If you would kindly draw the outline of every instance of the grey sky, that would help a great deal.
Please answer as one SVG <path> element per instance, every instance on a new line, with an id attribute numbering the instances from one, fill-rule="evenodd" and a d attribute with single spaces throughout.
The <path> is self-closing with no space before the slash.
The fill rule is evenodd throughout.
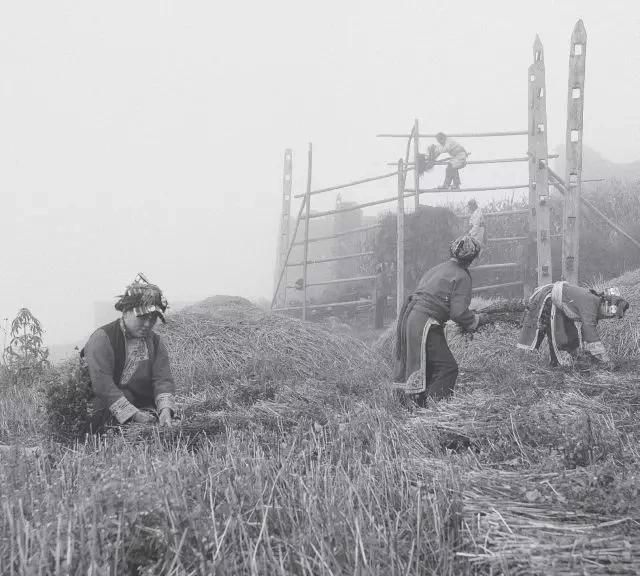
<path id="1" fill-rule="evenodd" d="M 385 163 L 401 156 L 403 144 L 375 139 L 377 131 L 407 132 L 416 116 L 427 131 L 526 129 L 526 83 L 534 36 L 539 33 L 545 48 L 551 148 L 563 142 L 569 38 L 577 18 L 583 18 L 588 33 L 585 126 L 585 142 L 613 161 L 638 160 L 640 57 L 640 5 L 636 0 L 490 1 L 283 1 L 97 1 L 93 0 L 0 2 L 0 209 L 2 234 L 0 260 L 0 318 L 12 317 L 20 306 L 28 306 L 43 321 L 51 343 L 80 339 L 93 329 L 92 302 L 112 298 L 141 270 L 163 287 L 169 300 L 188 300 L 223 292 L 251 297 L 268 296 L 272 286 L 284 147 L 294 149 L 294 181 L 297 192 L 303 188 L 307 141 L 314 142 L 314 185 L 328 185 L 386 171 Z M 467 143 L 475 158 L 525 152 L 523 139 L 506 142 Z M 467 172 L 468 182 L 512 182 L 524 178 L 523 167 Z M 391 182 L 343 197 L 375 197 L 396 185 Z"/>

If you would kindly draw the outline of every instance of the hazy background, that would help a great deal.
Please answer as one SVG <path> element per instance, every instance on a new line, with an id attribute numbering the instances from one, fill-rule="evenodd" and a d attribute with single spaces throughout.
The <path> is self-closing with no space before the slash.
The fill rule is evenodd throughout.
<path id="1" fill-rule="evenodd" d="M 307 143 L 314 142 L 314 186 L 329 185 L 386 171 L 386 164 L 403 154 L 404 142 L 375 139 L 377 132 L 407 132 L 417 116 L 424 131 L 526 130 L 527 74 L 536 32 L 545 44 L 550 150 L 562 144 L 564 139 L 569 38 L 576 20 L 583 17 L 588 36 L 585 123 L 585 142 L 615 163 L 639 159 L 640 123 L 640 4 L 637 0 L 487 1 L 302 1 L 94 1 L 2 1 L 0 7 L 0 318 L 12 318 L 20 306 L 28 306 L 45 325 L 49 345 L 83 339 L 93 328 L 93 301 L 112 299 L 140 270 L 164 289 L 169 300 L 192 300 L 219 293 L 270 297 L 280 206 L 283 149 L 294 149 L 294 191 L 303 191 Z M 462 174 L 465 185 L 526 182 L 526 165 L 469 168 Z M 526 137 L 464 142 L 474 159 L 526 153 Z M 394 194 L 395 181 L 342 194 L 347 199 Z M 320 209 L 336 201 L 332 196 L 313 204 Z"/>

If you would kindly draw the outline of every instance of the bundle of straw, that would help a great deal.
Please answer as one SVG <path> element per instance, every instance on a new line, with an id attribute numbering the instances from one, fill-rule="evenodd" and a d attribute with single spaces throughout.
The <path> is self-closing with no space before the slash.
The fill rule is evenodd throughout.
<path id="1" fill-rule="evenodd" d="M 490 302 L 476 308 L 476 312 L 481 312 L 488 315 L 491 322 L 503 322 L 518 325 L 522 323 L 522 317 L 526 307 L 523 299 L 516 298 L 494 301 Z"/>

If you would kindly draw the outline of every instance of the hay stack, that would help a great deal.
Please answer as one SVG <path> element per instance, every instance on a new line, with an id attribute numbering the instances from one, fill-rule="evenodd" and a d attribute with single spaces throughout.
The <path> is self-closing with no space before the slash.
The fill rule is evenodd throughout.
<path id="1" fill-rule="evenodd" d="M 607 349 L 618 359 L 636 359 L 640 357 L 640 269 L 625 274 L 608 282 L 607 286 L 616 286 L 620 288 L 622 295 L 629 303 L 630 307 L 623 320 L 604 320 L 599 322 L 598 330 Z"/>
<path id="2" fill-rule="evenodd" d="M 338 382 L 363 382 L 378 376 L 381 366 L 374 353 L 363 343 L 347 335 L 333 332 L 322 326 L 266 312 L 254 306 L 235 302 L 212 306 L 209 300 L 167 317 L 167 324 L 158 328 L 168 347 L 174 374 L 179 389 L 182 393 L 225 382 L 253 380 L 257 382 L 274 381 L 293 382 L 308 379 Z"/>
<path id="3" fill-rule="evenodd" d="M 248 300 L 242 297 L 225 295 L 214 295 L 194 304 L 185 307 L 181 312 L 209 314 L 216 316 L 225 314 L 233 316 L 235 311 L 240 308 L 248 309 L 256 307 Z"/>

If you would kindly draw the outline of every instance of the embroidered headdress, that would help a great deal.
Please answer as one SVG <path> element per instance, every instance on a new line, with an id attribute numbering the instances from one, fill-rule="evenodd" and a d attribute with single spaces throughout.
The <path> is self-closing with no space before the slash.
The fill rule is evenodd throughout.
<path id="1" fill-rule="evenodd" d="M 119 299 L 115 305 L 117 311 L 125 312 L 133 310 L 136 316 L 142 316 L 153 313 L 156 313 L 164 323 L 164 313 L 168 306 L 167 302 L 158 286 L 150 283 L 142 273 L 139 273 L 132 284 L 128 285 L 124 293 L 118 297 Z"/>
<path id="2" fill-rule="evenodd" d="M 480 254 L 481 246 L 477 240 L 470 236 L 466 235 L 458 238 L 450 243 L 450 255 L 461 263 L 470 263 Z"/>

